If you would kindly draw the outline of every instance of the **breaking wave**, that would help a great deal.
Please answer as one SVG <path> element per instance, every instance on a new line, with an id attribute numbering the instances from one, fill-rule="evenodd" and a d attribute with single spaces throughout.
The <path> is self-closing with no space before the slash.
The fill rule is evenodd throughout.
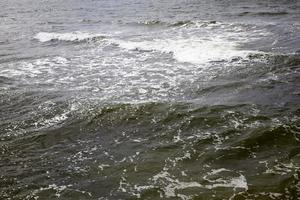
<path id="1" fill-rule="evenodd" d="M 122 48 L 130 50 L 147 51 L 156 51 L 173 55 L 174 59 L 180 62 L 186 62 L 194 64 L 204 64 L 213 61 L 220 61 L 229 60 L 233 58 L 238 57 L 246 58 L 247 55 L 253 51 L 240 50 L 235 43 L 226 40 L 222 38 L 213 38 L 209 40 L 203 40 L 196 37 L 190 37 L 192 38 L 180 39 L 170 39 L 147 41 L 141 41 L 137 42 L 133 41 L 129 41 L 115 40 L 114 42 Z"/>

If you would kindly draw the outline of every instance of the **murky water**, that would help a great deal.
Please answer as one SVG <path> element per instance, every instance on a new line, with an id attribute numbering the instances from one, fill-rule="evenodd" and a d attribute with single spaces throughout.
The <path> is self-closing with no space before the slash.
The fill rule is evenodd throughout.
<path id="1" fill-rule="evenodd" d="M 90 0 L 83 1 L 71 0 L 62 1 L 50 0 L 38 2 L 30 0 L 14 1 L 0 1 L 0 199 L 236 199 L 299 199 L 300 195 L 300 26 L 300 2 L 296 0 L 276 1 L 224 1 L 194 1 Z"/>

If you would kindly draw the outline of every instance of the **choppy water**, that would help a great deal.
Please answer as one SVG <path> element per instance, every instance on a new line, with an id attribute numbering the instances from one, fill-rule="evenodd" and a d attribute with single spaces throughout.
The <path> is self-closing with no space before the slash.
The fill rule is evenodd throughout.
<path id="1" fill-rule="evenodd" d="M 185 199 L 279 199 L 300 199 L 300 10 L 300 1 L 294 0 L 247 0 L 198 0 L 175 1 L 157 0 L 148 1 L 138 0 L 47 0 L 43 1 L 23 0 L 2 0 L 0 15 L 0 199 Z"/>

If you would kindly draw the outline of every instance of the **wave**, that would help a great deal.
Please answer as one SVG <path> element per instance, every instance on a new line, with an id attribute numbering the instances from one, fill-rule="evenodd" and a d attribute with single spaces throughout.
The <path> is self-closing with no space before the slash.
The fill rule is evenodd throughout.
<path id="1" fill-rule="evenodd" d="M 80 20 L 81 23 L 94 24 L 103 22 L 101 21 L 103 20 L 90 19 L 84 19 Z"/>
<path id="2" fill-rule="evenodd" d="M 145 20 L 147 21 L 141 21 L 136 23 L 139 25 L 150 25 L 148 26 L 155 25 L 166 25 L 166 22 L 165 22 L 158 20 Z"/>
<path id="3" fill-rule="evenodd" d="M 250 104 L 224 106 L 202 106 L 186 103 L 177 103 L 109 104 L 105 105 L 101 104 L 90 105 L 86 103 L 75 106 L 54 101 L 48 101 L 34 106 L 39 109 L 32 107 L 28 114 L 22 112 L 14 124 L 4 118 L 8 122 L 4 130 L 26 125 L 26 135 L 6 144 L 8 150 L 3 151 L 3 159 L 14 163 L 22 155 L 29 160 L 23 161 L 36 171 L 34 180 L 49 180 L 49 177 L 44 175 L 48 169 L 48 165 L 44 165 L 44 159 L 37 160 L 34 158 L 45 158 L 52 168 L 58 168 L 65 172 L 76 175 L 70 182 L 78 181 L 77 177 L 81 176 L 79 184 L 85 183 L 92 176 L 99 172 L 100 179 L 104 175 L 109 177 L 100 184 L 107 180 L 114 184 L 109 184 L 101 196 L 109 196 L 112 191 L 116 191 L 115 199 L 125 199 L 124 192 L 131 198 L 139 197 L 143 199 L 153 192 L 154 199 L 167 198 L 187 199 L 197 197 L 201 198 L 200 194 L 210 195 L 225 191 L 228 198 L 237 192 L 246 192 L 254 186 L 251 176 L 267 182 L 275 182 L 272 186 L 276 188 L 284 184 L 284 187 L 293 187 L 295 182 L 286 182 L 287 178 L 292 178 L 299 168 L 297 164 L 286 157 L 296 160 L 299 152 L 298 126 L 300 118 L 294 119 L 299 115 L 299 111 L 293 113 L 289 110 L 276 107 L 268 107 Z M 38 185 L 32 189 L 34 195 L 43 197 L 43 190 L 47 190 L 47 195 L 63 191 L 64 188 L 58 188 L 51 186 Z M 13 175 L 23 181 L 28 177 L 19 176 L 19 169 L 10 167 L 15 165 L 9 165 L 10 169 L 4 166 L 3 171 Z M 4 195 L 13 186 L 19 186 L 19 183 L 11 183 L 4 186 Z M 54 170 L 49 172 L 49 176 L 56 177 L 60 171 Z M 64 195 L 72 194 L 73 190 L 66 189 Z M 43 149 L 38 151 L 31 151 L 43 145 Z M 25 100 L 30 103 L 39 97 Z M 249 169 L 248 165 L 254 165 L 253 169 Z M 98 195 L 91 190 L 91 195 Z M 18 106 L 11 105 L 14 110 Z M 10 156 L 12 151 L 16 156 Z M 134 179 L 137 175 L 141 179 Z M 39 113 L 30 112 L 34 110 Z"/>
<path id="4" fill-rule="evenodd" d="M 197 21 L 185 20 L 181 20 L 173 22 L 169 22 L 158 20 L 145 20 L 147 21 L 143 21 L 137 22 L 138 25 L 153 26 L 159 26 L 174 27 L 178 27 L 191 25 L 206 26 L 211 24 L 215 24 L 220 23 L 214 20 L 206 21 Z"/>
<path id="5" fill-rule="evenodd" d="M 113 42 L 122 48 L 130 50 L 135 50 L 144 52 L 147 51 L 156 51 L 169 54 L 172 54 L 174 59 L 180 62 L 186 63 L 199 64 L 205 64 L 209 62 L 216 61 L 220 61 L 229 60 L 233 58 L 240 57 L 245 58 L 251 51 L 242 50 L 238 49 L 236 44 L 225 39 L 221 38 L 201 39 L 197 37 L 191 37 L 189 38 L 160 39 L 149 41 L 132 41 L 114 40 Z"/>
<path id="6" fill-rule="evenodd" d="M 210 62 L 214 62 L 227 61 L 236 58 L 246 58 L 248 54 L 255 51 L 242 50 L 238 48 L 238 44 L 236 42 L 227 40 L 221 36 L 217 37 L 204 37 L 192 36 L 184 38 L 173 36 L 170 38 L 162 38 L 151 40 L 145 39 L 137 41 L 113 38 L 108 38 L 100 34 L 83 33 L 79 32 L 69 33 L 50 33 L 42 32 L 37 34 L 34 38 L 42 42 L 60 41 L 71 42 L 96 41 L 105 39 L 108 43 L 130 51 L 151 52 L 158 52 L 166 54 L 171 54 L 174 59 L 181 63 L 202 64 L 206 64 Z"/>
<path id="7" fill-rule="evenodd" d="M 274 54 L 268 53 L 259 52 L 255 53 L 251 53 L 246 57 L 250 60 L 260 60 L 269 65 L 274 67 L 275 68 L 283 66 L 286 68 L 289 67 L 293 67 L 300 66 L 300 62 L 299 53 L 287 54 Z"/>
<path id="8" fill-rule="evenodd" d="M 258 33 L 250 33 L 242 32 L 239 26 L 234 28 L 232 24 L 225 24 L 215 21 L 192 21 L 188 20 L 184 21 L 168 22 L 153 20 L 155 21 L 145 21 L 141 24 L 148 25 L 162 25 L 169 28 L 169 29 L 161 31 L 154 39 L 153 36 L 148 37 L 147 35 L 140 38 L 133 38 L 130 40 L 124 40 L 118 39 L 111 41 L 115 44 L 122 48 L 129 50 L 135 50 L 143 52 L 148 51 L 160 52 L 168 54 L 172 54 L 173 58 L 178 61 L 183 63 L 204 64 L 211 62 L 227 61 L 237 57 L 244 58 L 250 53 L 257 52 L 240 48 L 240 45 L 250 40 L 254 40 L 254 35 Z"/>
<path id="9" fill-rule="evenodd" d="M 98 39 L 100 40 L 104 38 L 105 38 L 105 36 L 101 34 L 86 33 L 77 31 L 78 32 L 66 33 L 56 33 L 44 32 L 40 32 L 33 37 L 41 42 L 58 41 L 68 41 L 72 42 L 76 41 L 78 42 L 83 41 L 98 40 Z"/>
<path id="10" fill-rule="evenodd" d="M 194 24 L 195 23 L 189 20 L 182 21 L 170 22 L 166 22 L 158 20 L 148 20 L 150 21 L 146 21 L 138 22 L 138 24 L 145 25 L 163 25 L 172 27 L 175 26 L 182 26 L 190 24 Z"/>
<path id="11" fill-rule="evenodd" d="M 272 12 L 250 12 L 246 11 L 248 12 L 243 12 L 238 15 L 240 16 L 244 16 L 248 15 L 253 16 L 277 16 L 286 15 L 290 13 L 284 11 Z"/>

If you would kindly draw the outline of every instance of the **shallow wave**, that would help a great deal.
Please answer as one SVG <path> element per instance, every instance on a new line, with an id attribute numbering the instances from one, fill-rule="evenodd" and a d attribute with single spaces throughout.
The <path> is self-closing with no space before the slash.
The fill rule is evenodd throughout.
<path id="1" fill-rule="evenodd" d="M 79 32 L 63 33 L 56 33 L 44 32 L 40 32 L 33 37 L 41 42 L 58 41 L 56 40 L 63 41 L 72 41 L 70 42 L 78 41 L 76 42 L 83 41 L 88 41 L 92 40 L 92 41 L 96 40 L 100 40 L 105 38 L 105 36 L 101 34 L 96 34 L 80 32 L 78 31 Z"/>

